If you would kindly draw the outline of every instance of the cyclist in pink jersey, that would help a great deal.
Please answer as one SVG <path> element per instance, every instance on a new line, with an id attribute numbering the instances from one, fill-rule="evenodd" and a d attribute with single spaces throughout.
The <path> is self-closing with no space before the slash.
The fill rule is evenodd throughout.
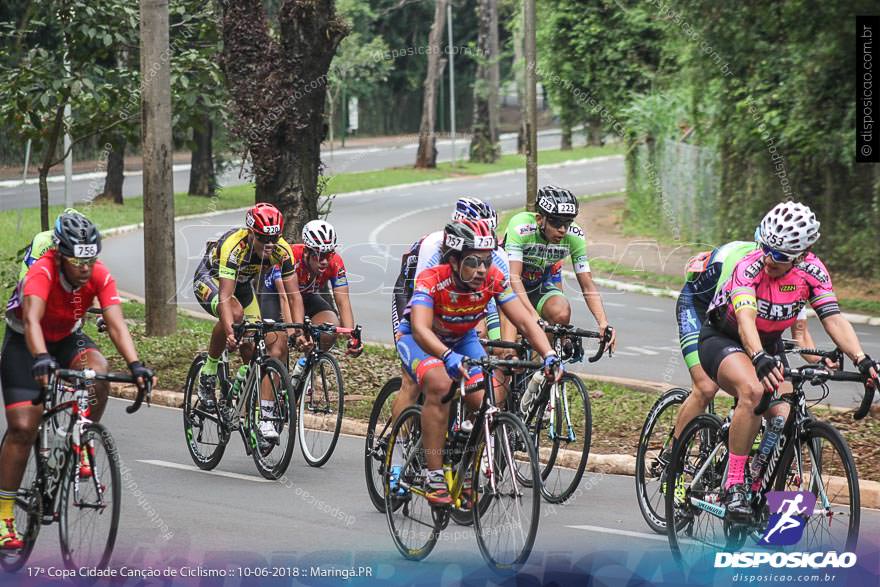
<path id="1" fill-rule="evenodd" d="M 750 448 L 760 426 L 760 417 L 753 413 L 763 394 L 775 391 L 783 381 L 781 350 L 781 336 L 785 329 L 793 325 L 801 308 L 808 302 L 816 312 L 829 336 L 865 376 L 878 381 L 879 364 L 865 354 L 851 325 L 840 313 L 829 273 L 819 258 L 809 250 L 819 237 L 819 222 L 807 206 L 791 201 L 778 204 L 761 221 L 761 248 L 738 262 L 731 277 L 719 290 L 709 309 L 709 319 L 701 328 L 699 348 L 700 361 L 709 376 L 722 388 L 737 396 L 738 402 L 730 429 L 728 476 L 725 487 L 725 498 L 728 520 L 747 521 L 751 517 L 748 490 L 744 482 L 744 471 Z"/>

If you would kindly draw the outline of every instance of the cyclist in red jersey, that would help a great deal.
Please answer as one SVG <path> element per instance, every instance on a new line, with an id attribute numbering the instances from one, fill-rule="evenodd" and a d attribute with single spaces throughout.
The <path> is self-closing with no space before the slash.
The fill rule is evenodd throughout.
<path id="1" fill-rule="evenodd" d="M 441 398 L 449 391 L 452 380 L 465 377 L 469 389 L 481 385 L 482 374 L 478 368 L 464 369 L 464 357 L 478 358 L 486 355 L 474 329 L 485 316 L 487 303 L 494 298 L 502 312 L 512 321 L 543 357 L 546 373 L 557 378 L 562 375 L 562 363 L 553 351 L 546 336 L 510 287 L 509 281 L 492 263 L 492 252 L 497 245 L 493 232 L 484 220 L 464 220 L 446 225 L 440 265 L 425 270 L 417 276 L 415 289 L 407 310 L 407 315 L 400 325 L 401 336 L 397 342 L 398 353 L 404 367 L 426 395 L 422 413 L 422 435 L 429 472 L 427 500 L 435 504 L 450 504 L 451 500 L 442 471 L 442 452 L 449 405 L 441 403 Z M 462 400 L 473 410 L 478 409 L 482 399 L 482 391 L 474 391 Z M 392 490 L 396 490 L 395 465 L 392 458 Z"/>
<path id="2" fill-rule="evenodd" d="M 18 302 L 7 307 L 7 326 L 0 361 L 0 369 L 7 422 L 7 432 L 0 450 L 0 549 L 17 549 L 24 545 L 14 526 L 14 504 L 30 451 L 34 446 L 43 407 L 32 404 L 58 366 L 75 369 L 92 369 L 101 373 L 107 373 L 108 365 L 95 344 L 81 329 L 81 320 L 95 299 L 100 303 L 110 338 L 141 386 L 148 380 L 156 383 L 152 372 L 140 362 L 122 313 L 114 280 L 104 265 L 97 260 L 101 247 L 100 235 L 93 223 L 78 213 L 64 213 L 57 219 L 53 233 L 56 249 L 48 251 L 30 267 L 25 277 L 18 285 Z M 91 419 L 99 422 L 104 411 L 109 391 L 109 382 L 95 382 L 92 388 Z M 89 462 L 84 452 L 80 467 L 80 478 L 91 477 Z"/>
<path id="3" fill-rule="evenodd" d="M 336 251 L 338 246 L 336 231 L 328 222 L 321 220 L 312 220 L 303 227 L 302 236 L 303 243 L 292 246 L 295 267 L 306 315 L 315 323 L 330 323 L 336 326 L 341 325 L 345 328 L 354 328 L 355 324 L 350 298 L 345 266 L 341 256 Z M 337 338 L 332 334 L 322 334 L 320 345 L 323 350 L 331 349 Z M 348 353 L 357 356 L 362 352 L 364 346 L 351 338 Z"/>

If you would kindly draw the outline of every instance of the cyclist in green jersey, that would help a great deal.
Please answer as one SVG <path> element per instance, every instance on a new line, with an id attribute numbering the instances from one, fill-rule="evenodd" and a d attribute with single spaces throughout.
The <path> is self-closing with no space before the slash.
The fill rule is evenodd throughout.
<path id="1" fill-rule="evenodd" d="M 586 249 L 585 232 L 574 221 L 579 209 L 578 201 L 569 190 L 551 186 L 545 186 L 539 189 L 536 205 L 537 213 L 522 212 L 511 218 L 506 231 L 504 246 L 508 253 L 511 284 L 513 289 L 528 308 L 532 309 L 535 319 L 542 319 L 555 324 L 570 324 L 571 306 L 558 285 L 546 279 L 556 263 L 566 257 L 570 257 L 577 280 L 588 308 L 595 318 L 602 333 L 609 327 L 601 297 L 593 281 Z M 616 337 L 613 330 L 609 349 L 614 350 L 616 346 Z"/>

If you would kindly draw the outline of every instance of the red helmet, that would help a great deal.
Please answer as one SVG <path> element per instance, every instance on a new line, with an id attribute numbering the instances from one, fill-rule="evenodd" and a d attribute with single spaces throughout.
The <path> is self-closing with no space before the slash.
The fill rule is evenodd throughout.
<path id="1" fill-rule="evenodd" d="M 246 226 L 257 235 L 276 236 L 281 235 L 283 228 L 284 222 L 282 213 L 273 205 L 266 203 L 259 203 L 246 212 Z"/>
<path id="2" fill-rule="evenodd" d="M 495 235 L 489 225 L 485 220 L 463 219 L 447 224 L 444 230 L 444 245 L 450 249 L 460 252 L 466 250 L 495 250 L 497 246 Z"/>

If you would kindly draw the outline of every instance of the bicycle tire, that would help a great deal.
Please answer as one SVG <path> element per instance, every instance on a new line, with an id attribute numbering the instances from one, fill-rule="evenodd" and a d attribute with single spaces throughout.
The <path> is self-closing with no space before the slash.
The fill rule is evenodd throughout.
<path id="1" fill-rule="evenodd" d="M 560 384 L 571 383 L 575 389 L 574 394 L 568 398 L 569 415 L 575 437 L 579 434 L 583 437 L 583 445 L 580 450 L 565 448 L 569 441 L 563 441 L 563 434 L 568 435 L 568 431 L 564 430 L 565 422 L 561 415 L 562 396 L 558 397 L 555 438 L 551 440 L 550 454 L 543 465 L 540 460 L 540 439 L 543 428 L 543 413 L 549 406 L 549 402 L 539 407 L 535 417 L 534 434 L 536 441 L 536 452 L 539 457 L 539 468 L 541 480 L 541 494 L 548 503 L 559 504 L 565 503 L 575 492 L 584 474 L 588 460 L 591 443 L 592 418 L 589 394 L 583 381 L 576 375 L 568 373 L 562 377 Z M 579 396 L 584 418 L 577 418 L 578 407 L 575 401 Z M 573 464 L 571 459 L 576 459 L 575 467 L 561 465 L 561 460 L 566 460 L 568 465 Z M 555 471 L 560 482 L 554 482 L 551 478 Z M 568 396 L 568 385 L 563 385 L 563 392 Z M 560 469 L 574 471 L 570 475 Z M 580 457 L 571 455 L 580 452 Z"/>
<path id="2" fill-rule="evenodd" d="M 297 402 L 298 414 L 297 428 L 301 451 L 307 464 L 313 467 L 321 467 L 330 459 L 338 442 L 344 413 L 344 387 L 342 373 L 337 361 L 331 354 L 321 352 L 311 366 L 305 376 Z M 323 365 L 329 365 L 330 372 L 336 381 L 336 398 L 332 398 L 332 388 L 329 394 L 325 381 Z M 314 377 L 316 373 L 321 373 L 323 393 L 314 390 Z M 307 411 L 327 411 L 332 414 L 335 408 L 335 417 L 323 418 Z M 326 448 L 320 449 L 323 444 L 319 440 L 332 430 L 332 436 Z M 311 416 L 312 424 L 317 425 L 318 429 L 306 428 L 306 416 Z M 316 407 L 316 400 L 326 405 Z M 312 386 L 311 396 L 306 392 Z"/>
<path id="3" fill-rule="evenodd" d="M 778 491 L 811 491 L 814 495 L 818 493 L 810 480 L 808 488 L 803 487 L 804 479 L 792 479 L 788 474 L 795 457 L 795 449 L 807 449 L 811 463 L 818 463 L 819 470 L 835 467 L 834 461 L 829 461 L 829 456 L 821 451 L 822 439 L 828 442 L 841 458 L 839 464 L 843 466 L 846 480 L 846 493 L 849 497 L 849 518 L 845 545 L 830 545 L 820 544 L 819 546 L 834 546 L 843 551 L 855 551 L 860 528 L 860 494 L 857 469 L 848 444 L 840 432 L 829 423 L 817 420 L 808 420 L 805 424 L 801 447 L 796 447 L 792 441 L 785 448 L 775 474 L 774 488 Z M 815 546 L 807 536 L 809 528 L 833 527 L 832 521 L 840 518 L 843 512 L 830 513 L 826 515 L 827 523 L 817 513 L 822 505 L 817 498 L 813 515 L 807 521 L 804 528 L 804 535 L 799 542 L 799 548 L 810 550 Z M 823 484 L 827 491 L 829 487 L 843 489 L 837 475 L 827 481 L 823 473 Z M 818 447 L 819 457 L 815 456 Z M 832 497 L 831 505 L 836 503 Z"/>
<path id="4" fill-rule="evenodd" d="M 514 571 L 526 562 L 534 544 L 540 515 L 541 493 L 536 488 L 540 482 L 537 455 L 530 440 L 530 434 L 519 417 L 509 413 L 502 412 L 494 414 L 489 433 L 494 437 L 498 433 L 500 438 L 494 440 L 496 446 L 501 448 L 490 452 L 501 456 L 505 465 L 495 467 L 495 492 L 490 483 L 484 492 L 484 472 L 480 470 L 480 461 L 486 441 L 483 430 L 478 431 L 479 436 L 472 466 L 476 469 L 473 474 L 474 509 L 474 527 L 481 554 L 492 570 L 502 572 Z M 521 511 L 524 506 L 531 505 L 531 517 L 527 513 L 529 528 L 525 531 L 510 532 L 524 537 L 521 544 L 512 548 L 509 557 L 494 552 L 488 541 L 493 535 L 501 536 L 502 532 L 490 519 L 493 503 L 507 497 L 519 502 L 519 507 L 514 509 Z M 513 456 L 515 451 L 510 445 L 524 444 L 533 484 L 531 488 L 521 485 L 517 488 L 517 467 L 508 462 Z M 510 494 L 497 488 L 506 480 L 512 480 Z M 510 433 L 514 433 L 521 439 L 512 441 L 509 437 Z M 489 503 L 483 504 L 481 495 L 488 499 Z M 510 519 L 510 515 L 505 515 L 506 520 Z"/>
<path id="5" fill-rule="evenodd" d="M 366 433 L 364 459 L 365 479 L 369 497 L 374 507 L 381 513 L 385 513 L 385 503 L 381 480 L 385 470 L 385 452 L 387 445 L 387 437 L 391 432 L 393 424 L 391 417 L 391 403 L 402 385 L 400 376 L 392 378 L 386 382 L 377 395 L 372 408 Z M 377 433 L 377 429 L 381 424 L 381 428 Z"/>
<path id="6" fill-rule="evenodd" d="M 16 523 L 17 528 L 26 528 L 22 535 L 24 547 L 16 551 L 0 551 L 0 566 L 6 573 L 13 573 L 19 571 L 27 562 L 34 548 L 41 526 L 42 509 L 43 505 L 42 495 L 43 485 L 42 481 L 44 472 L 39 456 L 39 437 L 30 454 L 16 499 L 15 508 L 23 513 L 25 522 L 23 525 Z M 33 463 L 33 479 L 29 481 L 28 468 Z M 3 439 L 0 443 L 5 442 L 6 436 L 4 431 Z M 47 425 L 44 419 L 43 425 Z"/>
<path id="7" fill-rule="evenodd" d="M 261 379 L 247 390 L 248 395 L 246 408 L 248 416 L 245 420 L 245 438 L 250 442 L 251 455 L 260 474 L 267 479 L 276 480 L 283 476 L 289 466 L 295 446 L 296 436 L 296 408 L 295 397 L 285 365 L 274 357 L 265 357 L 261 366 Z M 277 443 L 263 440 L 257 422 L 266 417 L 260 409 L 262 384 L 267 377 L 270 379 L 274 405 L 272 419 L 279 439 Z M 281 449 L 280 456 L 273 460 L 267 458 L 277 450 L 270 445 L 281 447 L 282 439 L 286 437 L 287 441 Z"/>
<path id="8" fill-rule="evenodd" d="M 77 486 L 76 472 L 79 466 L 78 457 L 71 444 L 65 471 L 61 484 L 59 500 L 59 535 L 63 560 L 68 569 L 83 567 L 107 568 L 114 547 L 119 525 L 122 487 L 118 449 L 108 430 L 100 423 L 90 423 L 85 425 L 80 436 L 80 451 L 85 450 L 92 472 L 87 479 L 80 478 Z M 86 554 L 72 531 L 72 508 L 79 512 L 100 511 L 102 519 L 105 511 L 100 508 L 102 503 L 112 508 L 108 522 L 107 538 L 103 545 L 97 545 L 100 553 Z M 95 491 L 95 503 L 86 502 L 83 497 L 91 491 Z M 88 449 L 90 442 L 94 443 L 94 452 Z M 93 524 L 88 524 L 87 528 L 94 528 Z M 99 456 L 99 445 L 103 454 Z M 109 489 L 110 497 L 106 498 Z"/>
<path id="9" fill-rule="evenodd" d="M 434 508 L 428 503 L 427 499 L 410 491 L 402 497 L 390 493 L 387 472 L 383 479 L 383 490 L 386 520 L 395 546 L 404 557 L 410 560 L 422 560 L 432 551 L 436 544 L 441 530 L 448 522 L 448 518 L 444 513 L 446 508 Z M 390 464 L 390 456 L 398 439 L 409 444 L 404 450 L 411 463 L 401 472 L 401 480 L 415 486 L 424 482 L 422 470 L 426 463 L 421 445 L 421 406 L 410 406 L 402 412 L 394 424 L 389 440 L 389 450 L 386 455 L 386 472 Z M 404 536 L 414 536 L 419 527 L 430 528 L 430 531 L 422 530 L 424 537 L 416 539 L 412 546 L 404 542 Z M 407 518 L 415 521 L 415 530 L 402 532 Z M 409 513 L 418 510 L 419 521 Z M 416 450 L 415 454 L 409 459 L 412 450 Z"/>
<path id="10" fill-rule="evenodd" d="M 677 407 L 681 405 L 689 395 L 689 391 L 682 388 L 672 388 L 660 396 L 649 411 L 641 431 L 636 458 L 635 483 L 637 500 L 643 517 L 651 529 L 658 534 L 666 534 L 665 499 L 660 499 L 656 504 L 652 503 L 647 484 L 646 475 L 649 469 L 646 457 L 650 449 L 661 453 L 665 450 L 671 451 L 674 428 L 674 421 L 659 450 L 655 444 L 651 449 L 651 438 L 655 428 L 665 412 L 670 409 L 674 409 L 677 417 Z M 651 467 L 653 477 L 656 467 L 663 467 L 661 462 Z M 662 496 L 662 481 L 657 492 Z"/>
<path id="11" fill-rule="evenodd" d="M 199 403 L 197 389 L 199 373 L 207 357 L 207 353 L 200 353 L 194 359 L 188 372 L 184 388 L 183 417 L 184 433 L 188 451 L 195 465 L 203 470 L 212 470 L 221 462 L 229 438 L 229 434 L 216 409 L 212 413 L 199 409 Z M 203 435 L 206 431 L 206 422 L 211 422 L 210 428 L 216 427 L 216 442 L 203 442 Z M 225 364 L 221 362 L 218 366 L 218 382 L 222 378 L 225 372 Z M 203 449 L 202 446 L 214 448 Z"/>

